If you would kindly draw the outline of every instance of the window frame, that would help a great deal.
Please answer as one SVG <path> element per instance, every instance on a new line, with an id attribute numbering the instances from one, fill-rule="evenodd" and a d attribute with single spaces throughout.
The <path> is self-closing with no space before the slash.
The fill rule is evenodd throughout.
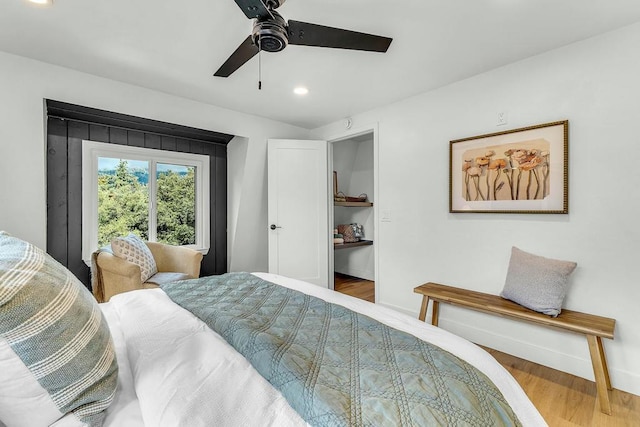
<path id="1" fill-rule="evenodd" d="M 98 157 L 105 157 L 145 161 L 149 162 L 149 241 L 156 241 L 157 234 L 156 195 L 157 163 L 190 166 L 195 167 L 195 231 L 196 243 L 192 245 L 183 245 L 206 254 L 210 247 L 210 161 L 209 156 L 196 154 L 170 151 L 140 147 L 126 146 L 87 140 L 82 140 L 82 259 L 89 264 L 93 252 L 98 249 Z"/>

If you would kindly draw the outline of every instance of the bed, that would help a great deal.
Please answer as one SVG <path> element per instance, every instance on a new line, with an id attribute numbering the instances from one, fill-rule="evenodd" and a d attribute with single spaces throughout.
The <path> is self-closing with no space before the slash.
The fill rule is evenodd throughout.
<path id="1" fill-rule="evenodd" d="M 352 352 L 328 339 L 322 342 L 323 357 L 335 359 L 327 367 L 298 360 L 296 356 L 281 364 L 286 369 L 318 370 L 310 375 L 273 370 L 276 363 L 262 361 L 263 354 L 273 350 L 279 361 L 287 359 L 282 349 L 263 340 L 265 335 L 263 326 L 248 339 L 240 330 L 242 321 L 263 309 L 251 309 L 239 316 L 230 309 L 211 308 L 224 297 L 202 302 L 223 276 L 174 283 L 163 289 L 147 289 L 115 295 L 109 302 L 98 305 L 107 326 L 114 353 L 113 364 L 104 363 L 104 379 L 97 380 L 103 396 L 90 403 L 62 409 L 56 422 L 32 420 L 26 403 L 21 410 L 15 409 L 16 402 L 24 404 L 20 397 L 7 398 L 11 392 L 25 387 L 26 378 L 17 383 L 1 373 L 6 370 L 2 344 L 8 342 L 5 326 L 0 347 L 0 396 L 0 419 L 8 426 L 52 425 L 57 426 L 102 425 L 106 427 L 169 426 L 279 426 L 332 425 L 506 425 L 545 426 L 545 422 L 512 376 L 486 352 L 468 341 L 398 312 L 297 280 L 267 273 L 231 273 L 231 290 L 241 282 L 242 296 L 255 296 L 246 304 L 252 307 L 260 300 L 279 314 L 296 306 L 317 307 L 316 312 L 337 311 L 330 325 L 340 325 L 341 319 L 357 319 L 360 335 L 377 335 L 380 327 L 391 331 L 393 340 L 409 340 L 402 353 L 391 353 L 363 345 Z M 460 360 L 465 372 L 473 368 L 473 378 L 486 378 L 492 387 L 486 394 L 497 399 L 498 403 L 482 403 L 477 415 L 465 414 L 466 407 L 473 404 L 443 385 L 459 380 L 446 374 L 434 392 L 448 402 L 458 400 L 456 409 L 440 411 L 442 403 L 435 398 L 431 403 L 438 409 L 421 419 L 421 390 L 434 394 L 424 382 L 406 392 L 403 404 L 385 401 L 400 382 L 407 388 L 413 380 L 412 369 L 435 370 L 431 367 L 412 368 L 412 348 L 434 342 L 441 352 Z M 371 369 L 362 370 L 356 385 L 349 378 L 355 368 L 347 361 L 354 358 L 363 366 L 376 366 L 375 360 L 383 351 L 393 355 L 407 370 L 378 386 Z M 7 252 L 6 235 L 0 234 L 0 308 L 4 318 L 3 289 L 17 270 L 16 263 L 1 263 Z M 344 382 L 348 390 L 363 392 L 357 406 L 351 394 L 346 404 L 337 401 L 334 392 Z M 285 307 L 277 298 L 278 292 L 293 296 L 293 303 Z M 300 333 L 295 319 L 290 326 L 298 335 L 313 334 L 307 340 L 316 340 L 313 330 Z M 324 407 L 334 404 L 346 414 L 335 415 Z M 49 257 L 26 244 L 29 251 L 34 251 L 50 265 Z M 201 308 L 184 308 L 190 301 L 200 303 Z M 313 400 L 300 400 L 296 395 L 312 394 Z M 186 282 L 196 282 L 192 290 L 184 291 Z M 248 354 L 241 354 L 247 342 L 252 342 Z M 101 410 L 86 416 L 88 406 Z M 326 376 L 334 377 L 326 384 Z M 262 314 L 274 318 L 272 313 Z"/>

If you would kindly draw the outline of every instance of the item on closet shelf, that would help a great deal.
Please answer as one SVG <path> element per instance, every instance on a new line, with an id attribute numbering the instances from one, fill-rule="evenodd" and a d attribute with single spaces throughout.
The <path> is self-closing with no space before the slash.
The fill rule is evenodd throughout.
<path id="1" fill-rule="evenodd" d="M 360 194 L 360 195 L 356 197 L 350 196 L 346 196 L 346 201 L 349 202 L 366 202 L 368 198 L 367 194 L 363 193 Z"/>
<path id="2" fill-rule="evenodd" d="M 358 196 L 348 196 L 346 195 L 342 192 L 337 192 L 334 196 L 334 201 L 337 202 L 366 202 L 368 198 L 367 194 L 363 193 L 362 193 Z"/>
<path id="3" fill-rule="evenodd" d="M 359 224 L 354 223 L 352 224 L 346 224 L 338 225 L 338 233 L 343 235 L 344 241 L 346 243 L 351 243 L 356 242 L 360 240 L 364 237 L 363 227 Z"/>
<path id="4" fill-rule="evenodd" d="M 347 200 L 347 198 L 345 194 L 341 192 L 338 192 L 334 194 L 334 201 L 337 202 L 346 202 Z"/>
<path id="5" fill-rule="evenodd" d="M 353 223 L 351 224 L 354 230 L 354 236 L 360 240 L 364 238 L 364 232 L 363 225 L 355 223 Z"/>

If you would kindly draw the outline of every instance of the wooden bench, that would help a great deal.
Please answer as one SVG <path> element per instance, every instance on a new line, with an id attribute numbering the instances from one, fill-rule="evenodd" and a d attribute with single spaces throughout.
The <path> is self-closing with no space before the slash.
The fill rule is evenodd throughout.
<path id="1" fill-rule="evenodd" d="M 423 295 L 419 319 L 425 321 L 427 309 L 430 299 L 433 303 L 431 323 L 438 326 L 439 303 L 446 303 L 482 312 L 556 328 L 586 335 L 595 377 L 596 386 L 601 412 L 611 415 L 611 408 L 608 391 L 612 389 L 603 345 L 602 338 L 614 339 L 615 319 L 609 318 L 563 309 L 560 315 L 553 317 L 531 310 L 498 296 L 434 283 L 426 283 L 415 288 L 414 292 Z"/>

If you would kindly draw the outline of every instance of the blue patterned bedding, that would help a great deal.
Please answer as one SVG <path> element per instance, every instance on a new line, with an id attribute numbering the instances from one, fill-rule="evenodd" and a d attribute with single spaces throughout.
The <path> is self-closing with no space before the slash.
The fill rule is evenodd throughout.
<path id="1" fill-rule="evenodd" d="M 520 422 L 499 391 L 487 377 L 473 366 L 436 346 L 343 307 L 266 281 L 247 273 L 231 273 L 223 275 L 171 283 L 161 287 L 172 300 L 201 319 L 245 357 L 263 377 L 282 393 L 292 407 L 312 426 L 424 426 L 445 425 L 468 426 L 520 426 Z"/>

